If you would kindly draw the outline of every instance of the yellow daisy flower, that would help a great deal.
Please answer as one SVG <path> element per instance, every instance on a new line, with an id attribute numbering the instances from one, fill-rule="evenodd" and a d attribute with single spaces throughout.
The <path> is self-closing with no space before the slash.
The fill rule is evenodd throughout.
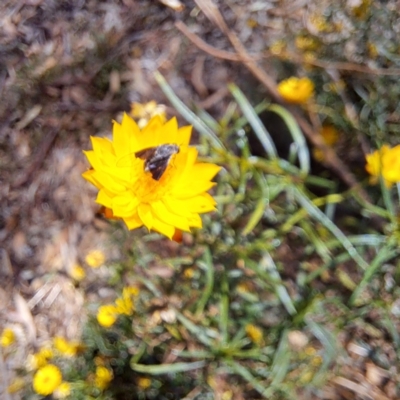
<path id="1" fill-rule="evenodd" d="M 99 307 L 97 315 L 97 320 L 100 325 L 104 327 L 111 327 L 116 321 L 118 316 L 118 312 L 116 307 L 114 305 L 110 304 L 108 305 L 104 305 Z"/>
<path id="2" fill-rule="evenodd" d="M 106 389 L 113 378 L 113 371 L 103 366 L 97 366 L 96 369 L 94 381 L 95 386 L 96 386 L 102 390 Z"/>
<path id="3" fill-rule="evenodd" d="M 137 381 L 137 383 L 138 387 L 142 390 L 144 390 L 148 389 L 151 385 L 152 382 L 150 378 L 146 377 L 139 377 Z"/>
<path id="4" fill-rule="evenodd" d="M 48 364 L 38 370 L 35 374 L 33 380 L 33 388 L 35 392 L 41 395 L 45 396 L 49 395 L 55 391 L 60 385 L 62 381 L 62 376 L 61 372 L 57 366 L 50 364 Z"/>
<path id="5" fill-rule="evenodd" d="M 65 338 L 58 336 L 53 339 L 54 346 L 56 350 L 60 353 L 68 357 L 72 357 L 76 355 L 81 346 L 78 342 L 68 342 Z"/>
<path id="6" fill-rule="evenodd" d="M 0 338 L 0 343 L 2 347 L 7 347 L 11 345 L 15 342 L 15 334 L 13 330 L 9 328 L 5 328 L 2 333 L 1 337 Z"/>
<path id="7" fill-rule="evenodd" d="M 92 268 L 97 268 L 104 264 L 104 263 L 106 259 L 104 252 L 100 250 L 96 249 L 92 250 L 87 254 L 85 258 L 85 262 Z"/>
<path id="8" fill-rule="evenodd" d="M 147 125 L 141 130 L 130 116 L 125 113 L 121 124 L 114 122 L 113 139 L 91 137 L 93 150 L 84 152 L 93 168 L 85 172 L 83 177 L 100 189 L 96 202 L 111 210 L 113 216 L 123 219 L 129 230 L 143 226 L 163 234 L 171 239 L 176 230 L 190 231 L 193 227 L 202 228 L 202 221 L 199 214 L 215 210 L 216 201 L 206 192 L 216 184 L 210 180 L 221 170 L 218 165 L 196 162 L 198 151 L 189 145 L 191 134 L 191 126 L 179 128 L 175 117 L 164 124 L 158 116 L 153 117 Z"/>
<path id="9" fill-rule="evenodd" d="M 327 146 L 332 147 L 338 142 L 339 138 L 339 133 L 335 128 L 334 126 L 328 125 L 324 125 L 321 129 L 320 134 L 324 142 Z M 320 162 L 323 162 L 325 157 L 324 156 L 324 152 L 317 148 L 314 148 L 312 152 L 313 155 L 316 160 Z"/>
<path id="10" fill-rule="evenodd" d="M 85 278 L 86 274 L 86 273 L 84 269 L 81 265 L 77 264 L 75 264 L 70 271 L 70 275 L 74 280 L 79 281 L 83 280 Z"/>
<path id="11" fill-rule="evenodd" d="M 290 103 L 297 104 L 301 104 L 305 103 L 313 96 L 314 92 L 314 85 L 312 81 L 307 78 L 303 78 L 291 77 L 279 83 L 278 90 L 280 94 L 284 100 Z"/>
<path id="12" fill-rule="evenodd" d="M 121 296 L 123 297 L 119 298 L 115 301 L 116 309 L 119 314 L 131 315 L 134 310 L 134 307 L 133 302 L 131 297 L 127 296 Z"/>
<path id="13" fill-rule="evenodd" d="M 376 183 L 381 174 L 385 184 L 389 188 L 395 183 L 400 182 L 400 144 L 392 148 L 387 145 L 383 145 L 380 149 L 366 156 L 366 170 L 372 177 L 372 183 Z"/>
<path id="14" fill-rule="evenodd" d="M 24 379 L 20 377 L 16 377 L 11 383 L 8 387 L 7 390 L 8 393 L 13 394 L 21 390 L 26 387 L 27 384 Z"/>
<path id="15" fill-rule="evenodd" d="M 138 125 L 141 129 L 145 127 L 151 118 L 158 115 L 161 119 L 164 124 L 166 121 L 166 106 L 161 104 L 157 104 L 154 100 L 144 104 L 134 102 L 131 105 L 131 116 L 136 120 Z"/>
<path id="16" fill-rule="evenodd" d="M 28 370 L 33 370 L 38 369 L 46 365 L 48 362 L 54 355 L 52 350 L 48 348 L 41 348 L 37 353 L 29 355 L 27 361 L 27 366 Z"/>
<path id="17" fill-rule="evenodd" d="M 263 334 L 262 330 L 258 327 L 252 324 L 247 324 L 245 328 L 246 333 L 250 340 L 256 344 L 260 344 L 262 342 L 263 338 Z"/>
<path id="18" fill-rule="evenodd" d="M 55 398 L 59 399 L 63 399 L 71 395 L 71 384 L 67 382 L 62 382 L 55 391 L 53 395 Z"/>

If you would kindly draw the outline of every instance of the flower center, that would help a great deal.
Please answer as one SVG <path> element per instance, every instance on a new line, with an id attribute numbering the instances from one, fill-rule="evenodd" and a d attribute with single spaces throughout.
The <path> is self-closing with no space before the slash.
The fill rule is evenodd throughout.
<path id="1" fill-rule="evenodd" d="M 157 201 L 164 196 L 169 189 L 169 185 L 171 174 L 171 169 L 172 165 L 168 165 L 167 169 L 165 171 L 159 180 L 153 179 L 151 172 L 143 172 L 136 181 L 132 189 L 132 193 L 134 197 L 138 198 L 141 203 L 149 203 Z"/>

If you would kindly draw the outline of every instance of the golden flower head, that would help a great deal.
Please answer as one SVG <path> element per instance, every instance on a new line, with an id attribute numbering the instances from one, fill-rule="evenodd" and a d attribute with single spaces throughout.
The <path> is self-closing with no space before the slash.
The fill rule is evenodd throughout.
<path id="1" fill-rule="evenodd" d="M 13 394 L 21 390 L 26 387 L 27 384 L 26 383 L 24 378 L 20 377 L 16 377 L 10 384 L 7 389 L 7 392 L 11 394 Z"/>
<path id="2" fill-rule="evenodd" d="M 142 390 L 144 390 L 148 389 L 151 385 L 152 382 L 150 378 L 146 377 L 139 377 L 137 381 L 137 383 L 138 387 Z"/>
<path id="3" fill-rule="evenodd" d="M 167 122 L 166 121 L 166 106 L 161 104 L 157 104 L 154 100 L 144 104 L 134 102 L 131 106 L 131 115 L 137 122 L 139 128 L 144 128 L 152 117 L 158 115 L 163 123 Z"/>
<path id="4" fill-rule="evenodd" d="M 280 94 L 284 100 L 290 103 L 297 104 L 301 104 L 305 103 L 313 96 L 314 92 L 314 85 L 312 81 L 308 78 L 304 77 L 304 78 L 291 77 L 287 79 L 280 82 L 278 86 L 278 90 Z"/>
<path id="5" fill-rule="evenodd" d="M 76 264 L 71 268 L 70 272 L 70 276 L 76 281 L 80 281 L 84 279 L 86 275 L 86 273 L 84 269 L 81 265 L 77 264 Z"/>
<path id="6" fill-rule="evenodd" d="M 0 338 L 0 343 L 2 347 L 7 347 L 11 345 L 15 342 L 15 335 L 14 331 L 10 328 L 5 328 L 2 333 L 1 337 Z"/>
<path id="7" fill-rule="evenodd" d="M 53 395 L 55 399 L 56 398 L 59 399 L 63 399 L 69 397 L 71 393 L 71 384 L 67 382 L 62 382 L 55 391 Z"/>
<path id="8" fill-rule="evenodd" d="M 327 146 L 330 147 L 334 146 L 338 141 L 339 139 L 339 133 L 334 126 L 330 125 L 324 125 L 321 129 L 320 134 L 322 139 Z M 313 155 L 316 160 L 320 162 L 323 162 L 325 157 L 324 152 L 318 148 L 314 148 L 312 152 Z"/>
<path id="9" fill-rule="evenodd" d="M 247 324 L 245 328 L 246 333 L 248 337 L 249 337 L 251 341 L 257 344 L 259 344 L 262 342 L 263 338 L 263 334 L 262 330 L 258 327 L 252 324 Z"/>
<path id="10" fill-rule="evenodd" d="M 97 315 L 97 320 L 100 325 L 104 327 L 111 327 L 116 321 L 118 316 L 118 312 L 117 307 L 111 304 L 107 305 L 104 305 L 99 307 Z"/>
<path id="11" fill-rule="evenodd" d="M 48 364 L 38 370 L 35 374 L 33 378 L 33 388 L 35 392 L 41 395 L 45 396 L 49 395 L 55 391 L 60 385 L 62 381 L 62 376 L 61 372 L 58 367 L 52 364 Z"/>
<path id="12" fill-rule="evenodd" d="M 106 389 L 113 378 L 113 374 L 112 370 L 111 370 L 106 367 L 102 366 L 97 366 L 96 369 L 94 381 L 95 386 L 102 390 Z"/>
<path id="13" fill-rule="evenodd" d="M 68 357 L 72 357 L 76 355 L 81 346 L 78 342 L 68 342 L 65 338 L 58 336 L 53 339 L 54 346 L 57 351 L 63 355 L 67 356 Z"/>
<path id="14" fill-rule="evenodd" d="M 372 183 L 376 183 L 380 175 L 382 175 L 383 180 L 386 186 L 386 187 L 390 188 L 394 183 L 400 182 L 400 145 L 391 148 L 387 145 L 383 145 L 380 149 L 366 156 L 366 170 L 372 177 Z"/>
<path id="15" fill-rule="evenodd" d="M 53 351 L 49 348 L 41 348 L 37 353 L 29 355 L 27 361 L 27 366 L 28 370 L 33 370 L 38 369 L 46 365 L 48 362 L 53 356 Z"/>
<path id="16" fill-rule="evenodd" d="M 96 201 L 112 211 L 113 216 L 123 219 L 129 230 L 143 226 L 163 234 L 171 239 L 176 230 L 190 231 L 193 227 L 202 228 L 202 221 L 199 214 L 215 210 L 216 203 L 213 198 L 206 192 L 216 184 L 210 180 L 221 170 L 217 165 L 196 162 L 198 151 L 189 145 L 191 134 L 191 126 L 179 128 L 175 117 L 164 124 L 158 116 L 153 117 L 147 125 L 141 130 L 130 116 L 125 113 L 121 124 L 114 122 L 113 139 L 91 137 L 93 150 L 85 153 L 93 169 L 85 172 L 83 177 L 100 189 Z"/>
<path id="17" fill-rule="evenodd" d="M 93 268 L 97 268 L 104 264 L 104 263 L 106 259 L 104 252 L 100 250 L 96 249 L 92 250 L 87 254 L 85 258 L 85 262 L 91 267 Z"/>

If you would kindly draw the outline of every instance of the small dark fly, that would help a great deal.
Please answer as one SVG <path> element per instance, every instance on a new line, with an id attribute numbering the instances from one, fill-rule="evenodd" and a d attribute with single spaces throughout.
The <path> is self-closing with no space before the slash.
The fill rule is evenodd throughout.
<path id="1" fill-rule="evenodd" d="M 158 181 L 162 176 L 166 169 L 169 164 L 171 157 L 179 152 L 179 146 L 174 144 L 165 144 L 153 147 L 152 147 L 139 151 L 135 153 L 135 157 L 145 160 L 144 166 L 144 170 L 151 173 L 153 179 Z"/>

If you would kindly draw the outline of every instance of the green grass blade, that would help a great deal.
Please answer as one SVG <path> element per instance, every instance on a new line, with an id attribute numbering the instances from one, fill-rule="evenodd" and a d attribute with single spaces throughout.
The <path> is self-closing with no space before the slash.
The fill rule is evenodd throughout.
<path id="1" fill-rule="evenodd" d="M 338 239 L 354 261 L 365 271 L 368 267 L 368 263 L 359 255 L 357 251 L 347 237 L 324 213 L 320 210 L 304 195 L 300 189 L 296 187 L 292 187 L 294 196 L 298 202 L 303 208 L 307 210 L 308 214 L 317 220 L 322 224 Z"/>
<path id="2" fill-rule="evenodd" d="M 281 278 L 276 266 L 272 258 L 268 252 L 264 252 L 262 259 L 260 261 L 260 268 L 268 272 L 272 279 L 276 282 L 275 287 L 276 292 L 280 300 L 290 315 L 295 315 L 297 312 L 286 288 L 281 282 Z"/>
<path id="3" fill-rule="evenodd" d="M 242 92 L 237 86 L 233 84 L 229 84 L 228 87 L 241 109 L 244 115 L 253 129 L 260 142 L 264 148 L 270 159 L 277 158 L 277 152 L 273 141 L 269 133 L 259 118 L 254 109 L 249 102 Z"/>
<path id="4" fill-rule="evenodd" d="M 239 375 L 245 380 L 258 392 L 262 395 L 263 395 L 266 389 L 266 388 L 259 380 L 255 378 L 249 370 L 238 363 L 235 362 L 230 360 L 226 360 L 225 362 L 235 373 Z"/>
<path id="5" fill-rule="evenodd" d="M 381 266 L 386 262 L 399 255 L 399 249 L 393 249 L 390 243 L 381 249 L 369 265 L 366 270 L 362 279 L 355 289 L 350 299 L 350 304 L 357 304 L 358 297 L 371 279 Z"/>
<path id="6" fill-rule="evenodd" d="M 197 369 L 202 368 L 206 365 L 205 361 L 198 361 L 196 362 L 188 363 L 180 362 L 172 364 L 151 365 L 147 365 L 132 363 L 130 365 L 133 370 L 137 372 L 144 373 L 152 375 L 157 375 L 173 373 L 185 372 Z"/>
<path id="7" fill-rule="evenodd" d="M 296 121 L 292 115 L 288 110 L 281 106 L 276 104 L 272 104 L 268 109 L 276 113 L 283 119 L 291 134 L 293 139 L 297 146 L 297 152 L 300 165 L 300 170 L 304 175 L 308 175 L 310 171 L 310 156 L 308 146 L 304 136 L 301 130 Z"/>
<path id="8" fill-rule="evenodd" d="M 208 300 L 212 294 L 214 283 L 214 266 L 212 260 L 212 256 L 209 248 L 207 247 L 204 254 L 204 262 L 200 262 L 200 267 L 206 271 L 206 284 L 200 300 L 198 301 L 197 308 L 195 314 L 198 318 L 203 312 Z"/>
<path id="9" fill-rule="evenodd" d="M 189 124 L 193 125 L 195 129 L 208 138 L 215 148 L 225 149 L 224 145 L 210 128 L 195 114 L 178 98 L 172 89 L 168 84 L 163 76 L 157 70 L 154 74 L 155 79 L 166 96 L 171 103 L 183 117 L 187 120 Z"/>

